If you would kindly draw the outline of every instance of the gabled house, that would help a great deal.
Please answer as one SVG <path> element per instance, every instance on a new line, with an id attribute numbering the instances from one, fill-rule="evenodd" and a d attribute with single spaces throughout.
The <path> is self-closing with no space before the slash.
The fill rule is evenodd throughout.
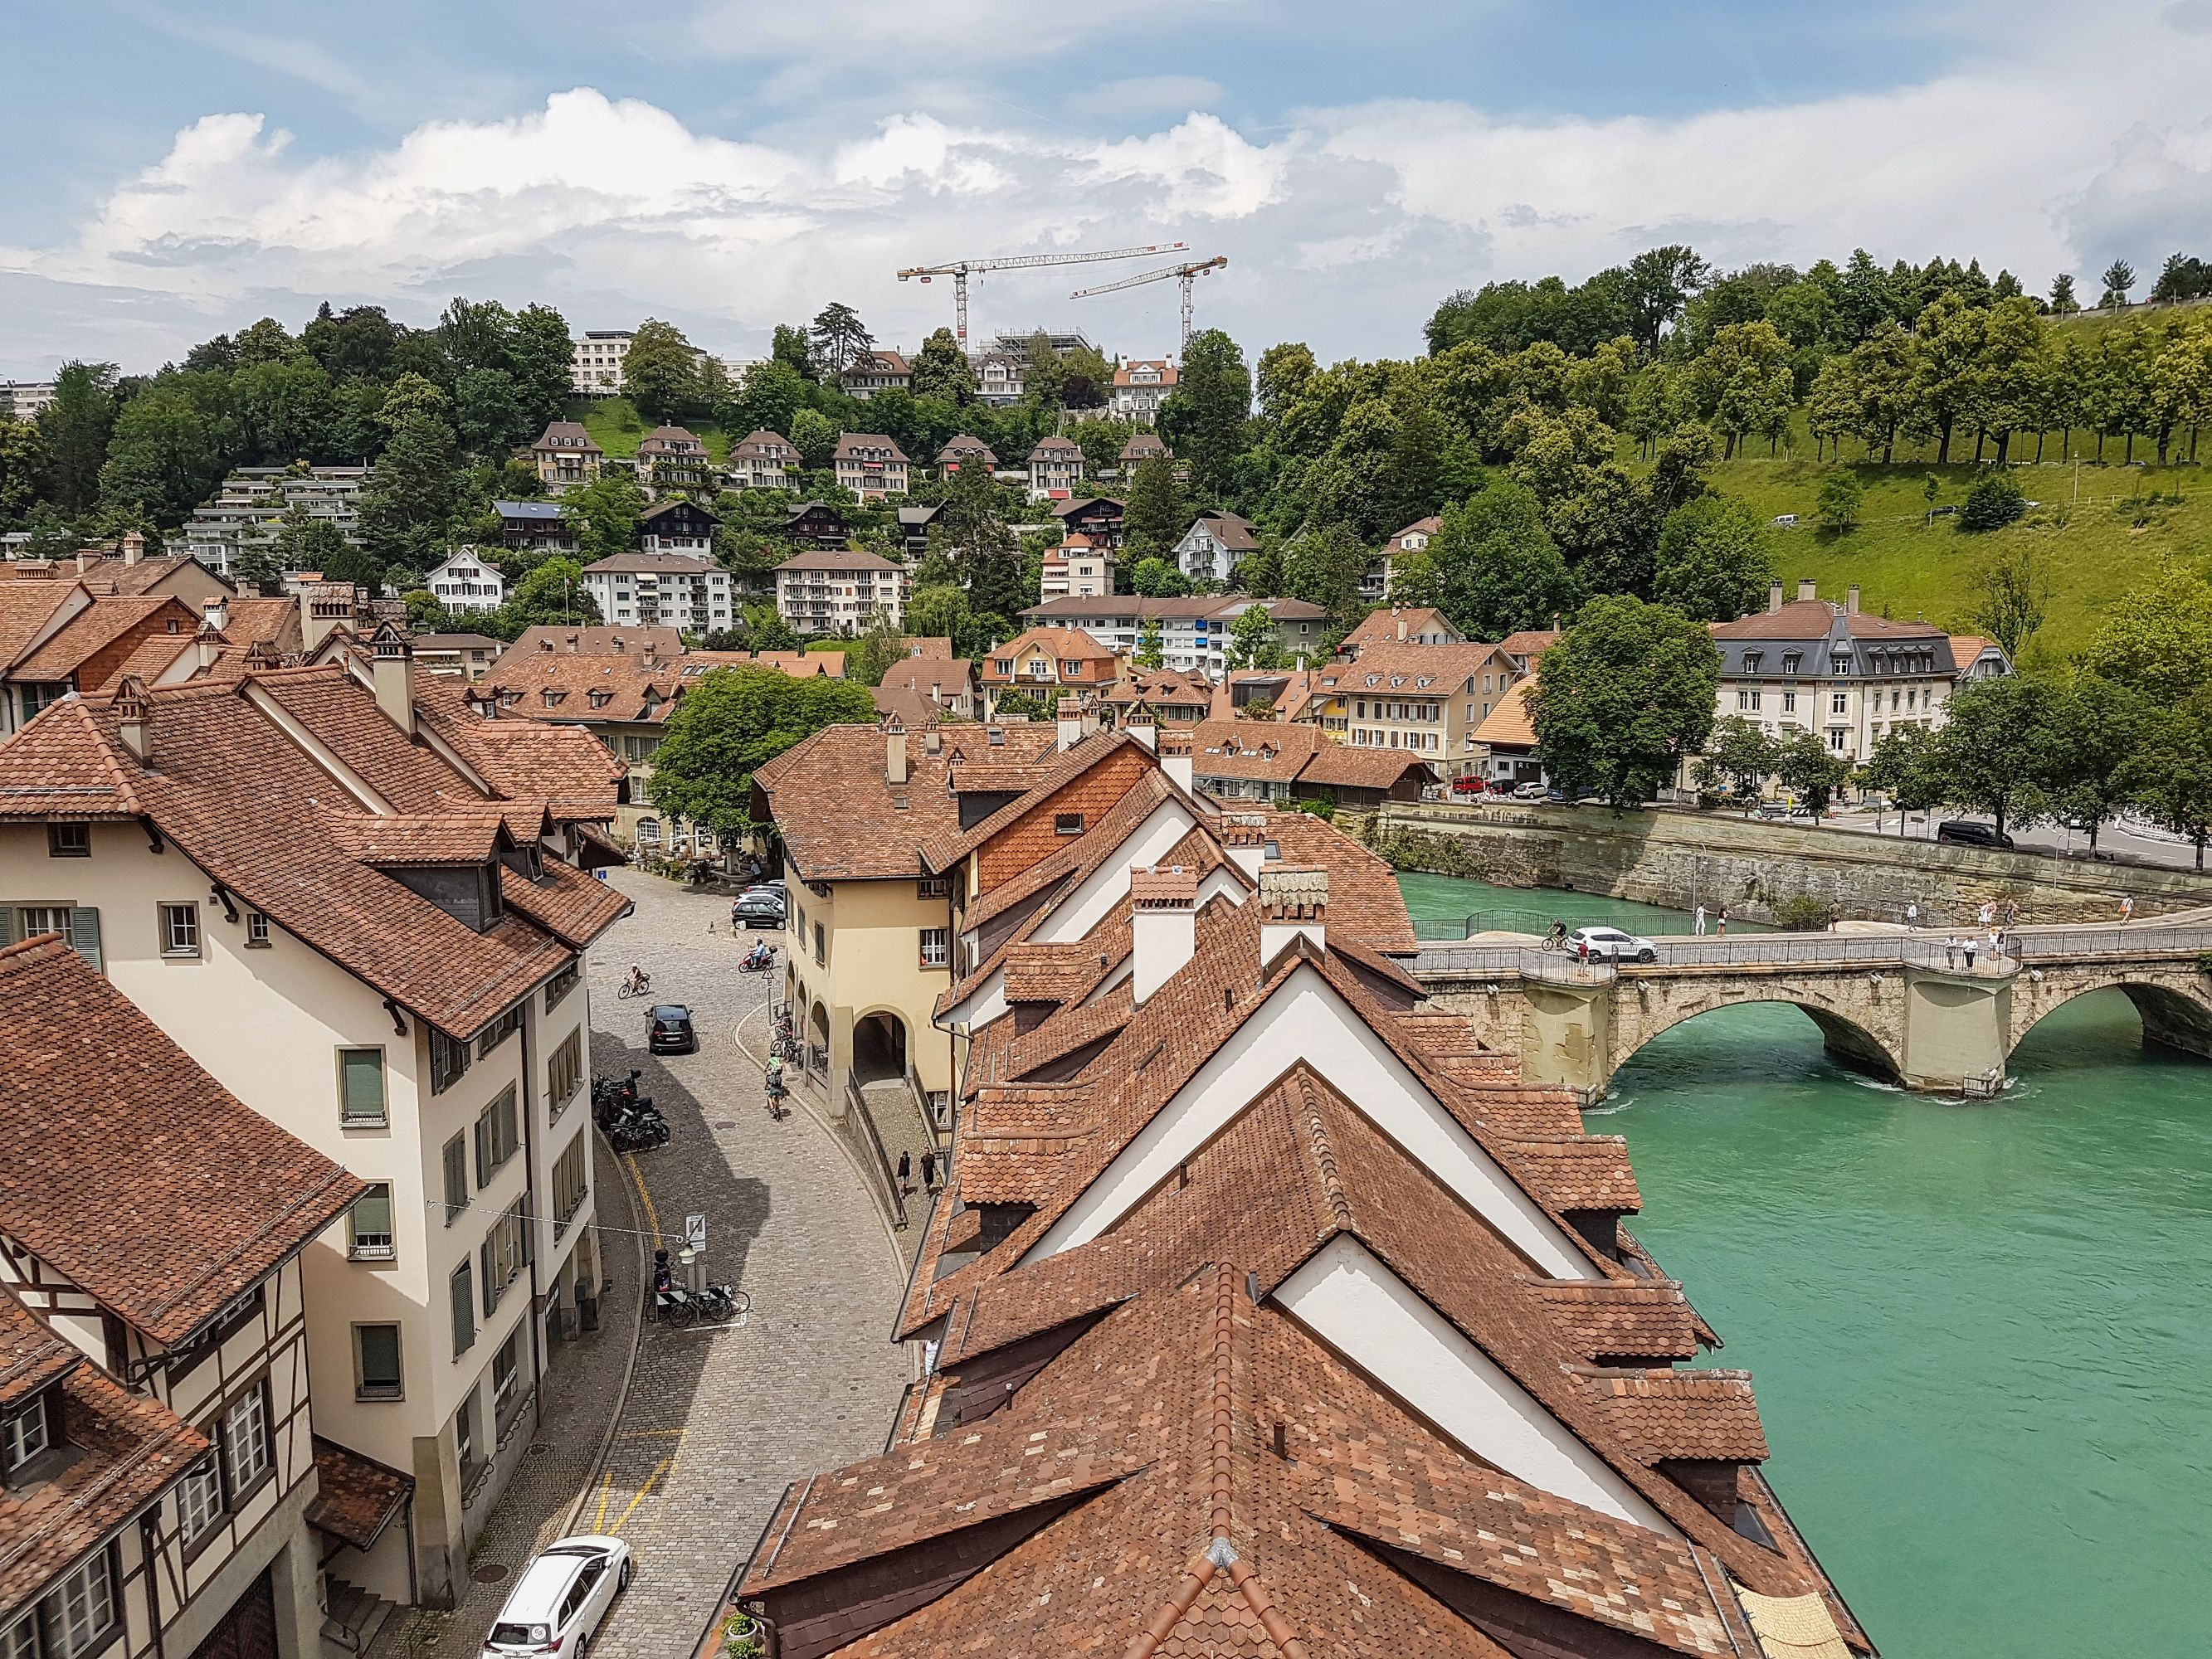
<path id="1" fill-rule="evenodd" d="M 1121 477 L 1126 479 L 1132 476 L 1134 469 L 1148 459 L 1173 459 L 1168 446 L 1156 434 L 1147 432 L 1135 433 L 1122 447 L 1117 457 Z"/>
<path id="2" fill-rule="evenodd" d="M 909 390 L 912 378 L 911 366 L 900 352 L 885 349 L 872 349 L 859 355 L 845 369 L 840 381 L 848 395 L 863 402 L 886 390 Z"/>
<path id="3" fill-rule="evenodd" d="M 972 464 L 981 465 L 988 473 L 995 473 L 999 462 L 994 452 L 980 440 L 966 434 L 959 434 L 948 441 L 935 458 L 935 464 L 945 477 L 958 472 L 963 465 Z"/>
<path id="4" fill-rule="evenodd" d="M 1098 547 L 1089 536 L 1077 532 L 1067 535 L 1059 545 L 1045 551 L 1041 571 L 1040 599 L 1047 600 L 1062 597 L 1091 597 L 1111 594 L 1114 591 L 1115 559 L 1110 549 Z"/>
<path id="5" fill-rule="evenodd" d="M 1126 502 L 1118 497 L 1081 496 L 1055 502 L 1050 510 L 1064 537 L 1079 534 L 1087 537 L 1094 547 L 1114 552 L 1120 548 Z"/>
<path id="6" fill-rule="evenodd" d="M 1325 663 L 1313 671 L 1312 693 L 1297 719 L 1316 722 L 1332 736 L 1355 748 L 1414 753 L 1447 780 L 1481 769 L 1478 729 L 1521 675 L 1510 659 L 1497 646 L 1476 642 L 1451 645 L 1391 644 L 1367 644 L 1357 659 Z"/>
<path id="7" fill-rule="evenodd" d="M 1396 560 L 1407 554 L 1423 551 L 1441 526 L 1440 516 L 1431 514 L 1406 526 L 1389 538 L 1382 551 L 1369 562 L 1359 587 L 1359 599 L 1369 604 L 1382 602 L 1390 595 Z"/>
<path id="8" fill-rule="evenodd" d="M 838 483 L 865 501 L 907 494 L 908 459 L 893 439 L 880 434 L 842 433 L 833 452 L 833 465 Z"/>
<path id="9" fill-rule="evenodd" d="M 1116 367 L 1110 397 L 1110 410 L 1117 418 L 1135 420 L 1149 424 L 1156 422 L 1160 407 L 1178 384 L 1178 369 L 1167 360 L 1129 360 Z"/>
<path id="10" fill-rule="evenodd" d="M 1339 647 L 1339 654 L 1355 660 L 1363 650 L 1373 646 L 1419 645 L 1455 645 L 1467 643 L 1466 635 L 1436 608 L 1393 605 L 1370 613 L 1345 635 Z"/>
<path id="11" fill-rule="evenodd" d="M 685 428 L 666 424 L 654 428 L 640 442 L 634 459 L 638 481 L 649 495 L 658 496 L 672 492 L 710 490 L 714 486 L 714 468 L 705 443 Z"/>
<path id="12" fill-rule="evenodd" d="M 1065 437 L 1048 436 L 1037 441 L 1026 459 L 1030 472 L 1029 497 L 1033 501 L 1047 500 L 1065 501 L 1084 477 L 1084 456 L 1079 446 Z"/>
<path id="13" fill-rule="evenodd" d="M 761 428 L 751 433 L 732 447 L 727 471 L 732 481 L 740 488 L 785 488 L 803 463 L 795 447 L 781 434 Z"/>
<path id="14" fill-rule="evenodd" d="M 841 550 L 848 544 L 851 535 L 850 526 L 837 508 L 823 502 L 811 502 L 788 508 L 783 532 L 786 539 L 796 544 Z"/>
<path id="15" fill-rule="evenodd" d="M 580 546 L 576 524 L 564 514 L 557 502 L 495 501 L 492 508 L 500 520 L 501 541 L 507 547 L 547 555 L 574 555 Z"/>
<path id="16" fill-rule="evenodd" d="M 664 501 L 645 509 L 639 516 L 639 546 L 643 552 L 702 555 L 712 553 L 714 534 L 720 521 L 716 514 L 687 499 Z"/>
<path id="17" fill-rule="evenodd" d="M 448 612 L 489 611 L 497 610 L 505 599 L 506 586 L 503 574 L 472 550 L 456 550 L 440 565 L 425 574 L 424 586 Z"/>
<path id="18" fill-rule="evenodd" d="M 1231 577 L 1239 561 L 1259 547 L 1256 528 L 1250 521 L 1226 510 L 1201 511 L 1173 551 L 1177 567 L 1188 579 L 1225 584 Z"/>
<path id="19" fill-rule="evenodd" d="M 74 584 L 0 583 L 0 650 L 11 633 L 23 639 L 23 647 L 0 665 L 0 700 L 5 700 L 9 731 L 26 724 L 41 709 L 66 697 L 109 691 L 127 674 L 157 679 L 176 665 L 202 630 L 202 616 L 196 607 L 173 595 L 90 595 Z"/>
<path id="20" fill-rule="evenodd" d="M 993 709 L 1000 694 L 1015 690 L 1053 702 L 1061 690 L 1102 691 L 1118 679 L 1121 663 L 1120 653 L 1079 629 L 1036 626 L 993 648 L 982 659 L 978 678 Z"/>
<path id="21" fill-rule="evenodd" d="M 564 420 L 550 422 L 542 434 L 531 445 L 531 459 L 542 484 L 555 492 L 592 481 L 598 475 L 605 453 L 580 423 Z"/>

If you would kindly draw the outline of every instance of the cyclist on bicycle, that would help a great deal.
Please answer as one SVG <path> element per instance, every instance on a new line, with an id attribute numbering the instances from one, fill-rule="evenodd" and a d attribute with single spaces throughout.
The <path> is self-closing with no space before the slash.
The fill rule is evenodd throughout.
<path id="1" fill-rule="evenodd" d="M 1554 920 L 1547 932 L 1544 943 L 1544 949 L 1553 951 L 1562 951 L 1565 948 L 1566 931 L 1563 921 Z"/>
<path id="2" fill-rule="evenodd" d="M 648 977 L 641 967 L 634 963 L 623 987 L 623 994 L 633 997 L 644 994 L 649 983 Z"/>

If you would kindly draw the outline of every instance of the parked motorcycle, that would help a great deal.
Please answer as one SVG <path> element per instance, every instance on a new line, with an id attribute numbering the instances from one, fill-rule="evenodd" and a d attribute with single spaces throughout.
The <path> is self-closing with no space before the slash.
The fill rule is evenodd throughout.
<path id="1" fill-rule="evenodd" d="M 622 1114 L 604 1127 L 611 1146 L 617 1153 L 653 1149 L 666 1144 L 673 1133 L 665 1119 L 647 1104 L 644 1109 Z"/>

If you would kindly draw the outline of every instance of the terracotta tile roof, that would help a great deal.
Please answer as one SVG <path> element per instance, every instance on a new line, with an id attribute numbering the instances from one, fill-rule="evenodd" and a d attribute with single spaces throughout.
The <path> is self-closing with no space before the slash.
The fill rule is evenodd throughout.
<path id="1" fill-rule="evenodd" d="M 779 570 L 819 570 L 838 572 L 863 571 L 872 573 L 904 568 L 881 556 L 854 549 L 814 549 L 805 550 L 775 567 Z"/>
<path id="2" fill-rule="evenodd" d="M 1276 811 L 1268 813 L 1261 829 L 1280 848 L 1282 861 L 1324 868 L 1328 872 L 1328 929 L 1331 933 L 1379 951 L 1412 950 L 1415 932 L 1392 866 L 1331 824 L 1308 813 Z"/>
<path id="3" fill-rule="evenodd" d="M 411 1478 L 319 1435 L 313 1436 L 313 1457 L 320 1490 L 305 1516 L 310 1525 L 364 1552 L 371 1548 L 388 1525 L 405 1507 L 416 1484 Z"/>
<path id="4" fill-rule="evenodd" d="M 332 843 L 349 858 L 381 868 L 483 864 L 501 849 L 507 820 L 499 809 L 419 815 L 328 815 L 325 829 Z"/>
<path id="5" fill-rule="evenodd" d="M 599 931 L 625 912 L 620 894 L 550 860 L 545 893 L 532 893 L 481 933 L 308 828 L 360 805 L 337 776 L 289 734 L 300 728 L 401 814 L 483 813 L 487 793 L 425 744 L 409 742 L 340 665 L 250 673 L 236 680 L 151 689 L 147 694 L 151 763 L 140 761 L 122 744 L 114 699 L 75 699 L 53 706 L 0 749 L 0 817 L 142 814 L 216 883 L 398 1004 L 455 1036 L 469 1036 L 574 957 L 574 934 L 565 940 L 531 918 L 532 907 L 561 908 L 573 927 Z"/>
<path id="6" fill-rule="evenodd" d="M 1120 653 L 1081 629 L 1058 626 L 1031 627 L 985 653 L 986 663 L 1000 658 L 1013 658 L 1031 647 L 1040 647 L 1065 659 L 1112 660 Z"/>
<path id="7" fill-rule="evenodd" d="M 603 453 L 581 423 L 564 420 L 551 421 L 531 447 L 554 451 L 599 454 Z"/>
<path id="8" fill-rule="evenodd" d="M 683 656 L 654 661 L 629 653 L 587 655 L 508 651 L 492 665 L 478 685 L 519 696 L 503 708 L 517 717 L 563 721 L 658 723 L 665 722 L 681 690 Z"/>
<path id="9" fill-rule="evenodd" d="M 1350 787 L 1386 791 L 1402 782 L 1409 773 L 1418 773 L 1422 784 L 1436 781 L 1437 773 L 1428 761 L 1407 751 L 1352 745 L 1329 741 L 1317 748 L 1298 773 L 1297 782 L 1334 788 Z"/>
<path id="10" fill-rule="evenodd" d="M 680 631 L 673 627 L 647 626 L 581 625 L 568 626 L 534 625 L 526 629 L 507 649 L 510 653 L 538 654 L 554 652 L 589 655 L 610 653 L 651 654 L 663 659 L 682 654 L 684 648 Z"/>
<path id="11" fill-rule="evenodd" d="M 797 461 L 796 451 L 787 439 L 779 434 L 763 428 L 755 430 L 733 446 L 731 452 L 732 457 L 776 459 Z"/>
<path id="12" fill-rule="evenodd" d="M 0 1077 L 0 1164 L 12 1172 L 0 1188 L 0 1231 L 160 1344 L 174 1345 L 310 1242 L 367 1189 L 343 1169 L 232 1097 L 75 951 L 50 935 L 0 951 L 0 1043 L 12 1060 Z"/>
<path id="13" fill-rule="evenodd" d="M 692 682 L 716 668 L 772 668 L 792 678 L 844 678 L 848 654 L 841 650 L 811 651 L 717 652 L 698 651 L 685 653 L 673 663 L 662 663 L 663 671 L 672 671 L 679 681 Z"/>
<path id="14" fill-rule="evenodd" d="M 1598 1281 L 1528 1280 L 1535 1293 L 1547 1304 L 1570 1352 L 1595 1364 L 1630 1357 L 1645 1359 L 1688 1360 L 1696 1358 L 1700 1347 L 1699 1322 L 1678 1285 L 1668 1279 L 1608 1279 Z"/>
<path id="15" fill-rule="evenodd" d="M 79 1365 L 61 1381 L 66 1439 L 81 1452 L 51 1480 L 0 1489 L 0 1624 L 45 1592 L 52 1582 L 157 1500 L 209 1449 L 209 1443 L 156 1399 L 131 1395 L 94 1365 Z M 0 1287 L 0 1344 L 12 1348 L 34 1344 L 37 1320 L 5 1287 Z"/>
<path id="16" fill-rule="evenodd" d="M 148 630 L 164 630 L 167 620 L 179 623 L 179 647 L 189 645 L 200 621 L 187 604 L 172 595 L 100 597 L 13 666 L 11 677 L 19 680 L 54 682 L 73 678 L 96 655 L 131 635 Z M 104 689 L 106 682 L 97 686 L 80 686 L 81 691 Z"/>
<path id="17" fill-rule="evenodd" d="M 958 434 L 949 440 L 940 450 L 935 459 L 937 464 L 957 463 L 970 457 L 981 458 L 987 465 L 995 466 L 999 462 L 994 452 L 980 440 L 966 434 Z"/>
<path id="18" fill-rule="evenodd" d="M 1431 632 L 1443 632 L 1455 641 L 1464 641 L 1465 635 L 1435 607 L 1416 606 L 1390 606 L 1371 612 L 1346 635 L 1340 649 L 1348 655 L 1364 655 L 1368 648 L 1401 642 Z"/>
<path id="19" fill-rule="evenodd" d="M 1341 696 L 1412 692 L 1433 696 L 1449 696 L 1462 693 L 1471 679 L 1478 683 L 1482 672 L 1510 671 L 1498 646 L 1480 642 L 1436 645 L 1393 641 L 1365 647 L 1356 660 L 1334 662 L 1315 671 L 1324 692 Z"/>
<path id="20" fill-rule="evenodd" d="M 472 769 L 508 801 L 542 806 L 556 822 L 607 822 L 613 818 L 627 767 L 599 740 L 576 726 L 518 718 L 483 718 L 468 708 L 465 687 L 443 677 L 421 676 L 416 680 L 417 719 L 454 749 Z"/>
<path id="21" fill-rule="evenodd" d="M 901 659 L 885 672 L 878 689 L 909 691 L 926 697 L 933 687 L 940 688 L 948 697 L 969 690 L 974 681 L 974 665 L 969 659 L 951 658 L 948 655 Z"/>
<path id="22" fill-rule="evenodd" d="M 1194 776 L 1200 778 L 1227 778 L 1273 781 L 1287 786 L 1297 780 L 1322 745 L 1331 741 L 1316 726 L 1274 721 L 1208 719 L 1191 729 Z"/>
<path id="23" fill-rule="evenodd" d="M 1393 533 L 1388 539 L 1395 544 L 1408 535 L 1418 534 L 1433 536 L 1439 532 L 1441 526 L 1440 516 L 1432 514 L 1416 520 Z"/>
<path id="24" fill-rule="evenodd" d="M 16 1304 L 0 1304 L 0 1407 L 12 1407 L 28 1399 L 33 1394 L 62 1378 L 88 1361 L 82 1351 Z"/>
<path id="25" fill-rule="evenodd" d="M 894 440 L 884 434 L 841 433 L 833 452 L 833 460 L 872 460 L 881 459 L 897 463 L 906 463 L 909 459 Z"/>
<path id="26" fill-rule="evenodd" d="M 1640 1209 L 1640 1198 L 1623 1137 L 1579 1135 L 1566 1138 L 1515 1140 L 1510 1145 L 1525 1178 L 1562 1211 L 1614 1211 L 1632 1213 Z"/>
<path id="27" fill-rule="evenodd" d="M 1536 743 L 1530 701 L 1539 683 L 1539 676 L 1533 669 L 1528 677 L 1514 684 L 1477 727 L 1474 735 L 1480 744 L 1533 749 Z"/>
<path id="28" fill-rule="evenodd" d="M 52 580 L 33 581 L 17 580 L 0 581 L 0 668 L 14 663 L 73 598 L 82 600 L 89 598 L 89 591 L 80 581 Z"/>
<path id="29" fill-rule="evenodd" d="M 1856 639 L 1888 639 L 1931 642 L 1948 641 L 1945 630 L 1924 623 L 1896 621 L 1863 612 L 1851 613 L 1831 601 L 1814 599 L 1793 600 L 1775 610 L 1754 612 L 1732 622 L 1709 624 L 1712 635 L 1724 640 L 1826 641 L 1840 623 L 1846 636 Z"/>
<path id="30" fill-rule="evenodd" d="M 933 871 L 946 872 L 1010 825 L 1014 824 L 1069 783 L 1120 750 L 1142 747 L 1126 732 L 1103 732 L 1091 733 L 1064 750 L 1057 750 L 1057 724 L 1034 728 L 1051 744 L 1036 743 L 1031 763 L 1036 767 L 1026 791 L 963 831 L 958 829 L 957 817 L 949 831 L 941 830 L 921 847 L 921 854 Z M 970 780 L 963 772 L 958 787 L 970 787 Z M 1015 728 L 1007 729 L 1010 742 Z"/>
<path id="31" fill-rule="evenodd" d="M 1738 1370 L 1621 1370 L 1588 1365 L 1574 1368 L 1576 1381 L 1608 1417 L 1621 1441 L 1650 1465 L 1671 1459 L 1759 1462 L 1770 1455 L 1747 1371 Z"/>
<path id="32" fill-rule="evenodd" d="M 1513 657 L 1524 659 L 1539 657 L 1562 636 L 1562 629 L 1522 629 L 1509 635 L 1499 642 L 1499 648 Z"/>

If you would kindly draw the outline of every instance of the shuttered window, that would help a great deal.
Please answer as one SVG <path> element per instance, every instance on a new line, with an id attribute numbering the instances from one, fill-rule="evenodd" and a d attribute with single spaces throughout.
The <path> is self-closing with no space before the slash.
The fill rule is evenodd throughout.
<path id="1" fill-rule="evenodd" d="M 383 1052 L 380 1048 L 348 1048 L 339 1050 L 342 1122 L 347 1125 L 382 1123 L 387 1120 Z"/>
<path id="2" fill-rule="evenodd" d="M 449 1284 L 449 1298 L 453 1330 L 453 1349 L 456 1358 L 465 1353 L 473 1344 L 476 1332 L 473 1278 L 471 1262 L 465 1261 L 455 1269 Z"/>

